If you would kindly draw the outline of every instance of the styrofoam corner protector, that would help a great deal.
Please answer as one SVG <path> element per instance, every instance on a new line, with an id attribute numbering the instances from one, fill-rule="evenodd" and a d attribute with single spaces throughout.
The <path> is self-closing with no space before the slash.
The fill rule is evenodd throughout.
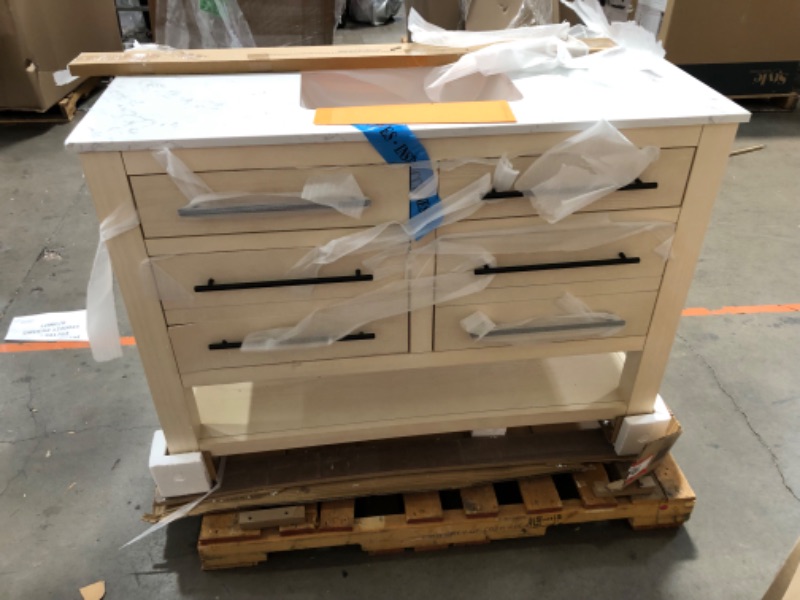
<path id="1" fill-rule="evenodd" d="M 628 416 L 624 418 L 614 445 L 616 454 L 620 456 L 637 455 L 641 452 L 646 444 L 666 435 L 672 416 L 660 395 L 656 399 L 653 413 L 649 414 Z"/>
<path id="2" fill-rule="evenodd" d="M 150 472 L 161 495 L 165 497 L 172 497 L 204 493 L 211 489 L 212 481 L 201 452 L 192 452 L 173 455 L 168 454 L 166 440 L 162 430 L 157 430 L 153 437 L 149 461 Z"/>
<path id="3" fill-rule="evenodd" d="M 472 437 L 500 437 L 505 436 L 507 432 L 507 428 L 489 428 L 487 429 L 477 429 L 472 431 L 471 434 Z"/>

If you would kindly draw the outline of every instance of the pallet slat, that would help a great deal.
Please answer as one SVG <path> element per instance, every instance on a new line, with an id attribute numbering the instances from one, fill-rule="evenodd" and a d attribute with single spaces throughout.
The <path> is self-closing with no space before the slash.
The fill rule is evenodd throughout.
<path id="1" fill-rule="evenodd" d="M 352 530 L 355 516 L 355 503 L 353 499 L 342 500 L 322 503 L 320 508 L 319 531 L 348 531 Z"/>
<path id="2" fill-rule="evenodd" d="M 438 492 L 427 492 L 425 493 L 412 493 L 403 495 L 406 519 L 407 523 L 420 523 L 441 521 L 443 517 L 443 511 L 440 496 Z"/>
<path id="3" fill-rule="evenodd" d="M 602 464 L 592 464 L 584 471 L 573 473 L 572 476 L 584 507 L 589 508 L 612 508 L 618 505 L 617 501 L 612 497 L 604 497 L 598 496 L 595 492 L 595 483 L 604 486 L 611 482 Z"/>
<path id="4" fill-rule="evenodd" d="M 563 508 L 563 504 L 560 497 L 557 489 L 551 477 L 538 477 L 520 480 L 518 483 L 525 507 L 528 514 L 537 514 L 553 512 L 557 512 Z"/>
<path id="5" fill-rule="evenodd" d="M 492 485 L 482 485 L 461 489 L 460 493 L 465 513 L 467 517 L 474 518 L 497 515 L 499 511 L 499 504 L 494 489 Z"/>

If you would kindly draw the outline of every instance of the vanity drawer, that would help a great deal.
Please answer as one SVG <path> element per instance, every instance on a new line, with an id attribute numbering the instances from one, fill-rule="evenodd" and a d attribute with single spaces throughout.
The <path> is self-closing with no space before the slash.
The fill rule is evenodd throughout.
<path id="1" fill-rule="evenodd" d="M 224 171 L 197 173 L 216 193 L 244 192 L 286 195 L 279 207 L 272 206 L 270 212 L 240 212 L 183 216 L 179 212 L 189 202 L 169 176 L 164 174 L 133 176 L 129 178 L 145 238 L 152 238 L 269 231 L 287 231 L 369 226 L 389 221 L 402 221 L 408 218 L 409 171 L 406 166 L 375 166 L 331 168 Z M 344 215 L 332 208 L 302 201 L 301 194 L 309 177 L 325 174 L 352 174 L 369 202 L 358 219 Z M 237 210 L 229 206 L 226 210 Z"/>
<path id="2" fill-rule="evenodd" d="M 549 297 L 519 298 L 520 294 L 512 296 L 510 301 L 480 302 L 437 306 L 435 310 L 434 351 L 443 351 L 523 344 L 552 343 L 604 337 L 614 338 L 638 336 L 645 336 L 648 330 L 658 291 L 647 291 L 576 296 L 594 312 L 614 314 L 613 320 L 598 322 L 590 321 L 578 314 L 570 314 L 559 306 L 558 300 L 566 292 L 577 291 L 554 286 Z M 481 339 L 475 338 L 463 328 L 460 321 L 479 311 L 486 315 L 497 325 L 496 329 Z"/>
<path id="3" fill-rule="evenodd" d="M 590 212 L 644 208 L 672 207 L 681 205 L 694 157 L 695 148 L 670 148 L 661 150 L 661 154 L 658 160 L 646 169 L 637 182 L 625 189 L 614 192 L 589 205 L 578 212 Z M 484 175 L 494 173 L 496 159 L 488 159 L 492 164 L 468 164 L 451 169 L 447 168 L 446 163 L 441 163 L 439 173 L 439 185 L 440 195 L 444 197 L 457 191 Z M 512 197 L 488 198 L 484 200 L 482 208 L 472 215 L 469 219 L 487 219 L 536 215 L 536 213 L 528 197 Z M 513 167 L 522 174 L 538 158 L 533 156 L 521 156 L 512 159 Z"/>
<path id="4" fill-rule="evenodd" d="M 561 223 L 549 226 L 539 219 L 500 219 L 459 223 L 442 229 L 438 233 L 439 238 L 446 241 L 482 247 L 496 258 L 496 265 L 475 268 L 476 275 L 494 277 L 488 288 L 540 285 L 545 284 L 660 276 L 664 270 L 669 242 L 673 235 L 677 209 L 658 209 L 654 210 L 575 215 Z M 442 244 L 436 262 L 437 274 L 446 274 L 463 267 L 466 258 L 457 254 L 445 254 L 448 244 Z"/>
<path id="5" fill-rule="evenodd" d="M 373 322 L 364 326 L 343 340 L 324 347 L 303 347 L 261 352 L 243 352 L 235 346 L 251 333 L 274 328 L 294 326 L 316 308 L 323 307 L 324 303 L 298 302 L 220 310 L 201 309 L 196 311 L 185 311 L 181 316 L 184 323 L 170 326 L 168 330 L 179 369 L 183 373 L 192 373 L 205 370 L 343 358 L 407 353 L 409 349 L 409 322 L 407 313 Z"/>
<path id="6" fill-rule="evenodd" d="M 351 229 L 299 234 L 280 233 L 236 236 L 217 236 L 209 238 L 179 238 L 151 241 L 149 246 L 159 254 L 150 260 L 164 310 L 283 302 L 287 303 L 330 298 L 347 298 L 377 289 L 389 282 L 402 276 L 402 270 L 395 276 L 375 281 L 370 271 L 361 264 L 371 255 L 365 253 L 346 256 L 333 263 L 320 266 L 317 271 L 292 272 L 293 267 L 315 248 L 351 232 Z"/>

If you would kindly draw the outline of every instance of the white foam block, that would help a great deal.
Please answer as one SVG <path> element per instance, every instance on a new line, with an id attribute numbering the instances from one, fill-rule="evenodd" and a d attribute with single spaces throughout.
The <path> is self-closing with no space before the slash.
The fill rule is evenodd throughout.
<path id="1" fill-rule="evenodd" d="M 646 444 L 664 436 L 667 432 L 672 417 L 662 398 L 658 395 L 654 412 L 650 414 L 629 416 L 625 417 L 614 445 L 615 451 L 619 456 L 637 455 L 641 452 Z"/>
<path id="2" fill-rule="evenodd" d="M 507 432 L 507 428 L 496 428 L 492 429 L 478 429 L 471 432 L 471 437 L 500 437 L 505 436 Z"/>
<path id="3" fill-rule="evenodd" d="M 204 493 L 211 489 L 211 479 L 200 451 L 173 455 L 168 455 L 167 446 L 163 431 L 159 430 L 154 433 L 149 462 L 149 469 L 161 495 L 165 497 L 171 497 Z"/>

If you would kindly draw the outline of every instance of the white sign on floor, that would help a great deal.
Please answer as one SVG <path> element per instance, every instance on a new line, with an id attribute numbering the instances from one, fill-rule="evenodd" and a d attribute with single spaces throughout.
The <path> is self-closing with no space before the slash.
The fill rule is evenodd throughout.
<path id="1" fill-rule="evenodd" d="M 88 341 L 86 322 L 86 310 L 68 312 L 46 313 L 34 315 L 15 317 L 5 337 L 5 341 L 51 342 L 72 341 Z"/>

